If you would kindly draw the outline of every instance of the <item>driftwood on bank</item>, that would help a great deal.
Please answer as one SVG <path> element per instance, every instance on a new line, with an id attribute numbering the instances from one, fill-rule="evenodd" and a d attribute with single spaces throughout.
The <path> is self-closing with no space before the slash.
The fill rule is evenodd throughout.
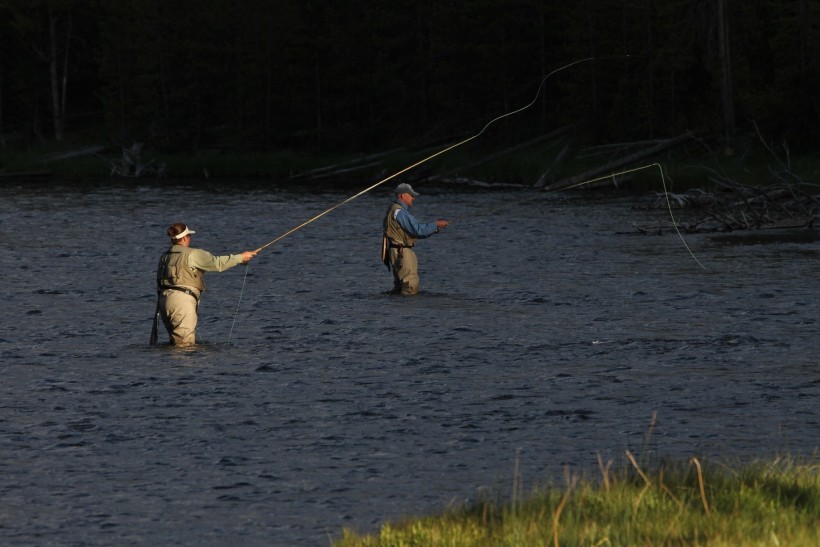
<path id="1" fill-rule="evenodd" d="M 338 164 L 334 164 L 302 172 L 291 174 L 288 179 L 313 179 L 326 178 L 343 175 L 362 170 L 377 167 L 382 164 L 381 160 L 385 157 L 391 154 L 402 151 L 402 149 L 394 149 L 387 151 L 378 153 L 358 158 Z"/>
<path id="2" fill-rule="evenodd" d="M 48 163 L 61 160 L 92 155 L 98 155 L 107 149 L 109 145 L 97 145 L 60 153 L 45 157 L 41 161 L 41 163 Z"/>
<path id="3" fill-rule="evenodd" d="M 573 148 L 574 140 L 570 139 L 551 163 L 542 173 L 534 185 L 534 187 L 539 188 L 546 186 L 552 172 L 560 166 Z"/>
<path id="4" fill-rule="evenodd" d="M 44 177 L 52 175 L 47 171 L 25 171 L 23 172 L 12 172 L 8 173 L 4 172 L 0 172 L 0 178 L 21 178 Z"/>
<path id="5" fill-rule="evenodd" d="M 110 175 L 115 176 L 132 178 L 149 177 L 165 177 L 166 173 L 166 168 L 164 163 L 156 165 L 154 159 L 148 161 L 144 161 L 141 156 L 143 147 L 143 143 L 134 143 L 129 147 L 122 147 L 122 157 L 111 161 L 111 170 Z"/>
<path id="6" fill-rule="evenodd" d="M 326 179 L 337 177 L 346 177 L 355 172 L 368 171 L 382 176 L 388 171 L 387 160 L 393 155 L 407 151 L 407 148 L 397 148 L 364 156 L 343 162 L 300 172 L 292 173 L 288 178 L 292 180 L 301 179 L 307 180 Z M 412 151 L 412 156 L 424 159 L 427 155 L 443 150 L 447 145 L 438 145 L 419 150 Z M 458 138 L 454 136 L 451 140 Z"/>
<path id="7" fill-rule="evenodd" d="M 775 163 L 769 166 L 768 176 L 764 173 L 750 185 L 740 183 L 728 177 L 725 173 L 702 166 L 714 190 L 692 189 L 684 193 L 658 192 L 649 207 L 669 210 L 668 218 L 652 225 L 634 226 L 639 232 L 657 234 L 676 229 L 686 233 L 797 228 L 813 227 L 820 214 L 820 185 L 807 182 L 792 170 L 788 145 L 782 143 L 784 159 L 779 158 L 774 148 L 764 142 L 764 147 L 775 158 Z M 581 187 L 585 189 L 609 186 L 619 186 L 625 179 L 624 173 L 616 176 L 611 174 L 665 151 L 692 140 L 694 136 L 691 131 L 667 140 L 611 144 L 587 150 L 587 154 L 613 153 L 627 154 L 603 165 L 543 187 L 544 192 Z M 643 147 L 638 152 L 625 153 L 637 147 Z M 534 186 L 541 186 L 544 176 Z"/>
<path id="8" fill-rule="evenodd" d="M 630 151 L 638 149 L 645 149 L 653 147 L 666 141 L 668 139 L 655 139 L 653 140 L 636 141 L 626 142 L 610 143 L 586 147 L 578 152 L 575 159 L 583 159 L 609 155 L 614 153 L 625 154 Z"/>
<path id="9" fill-rule="evenodd" d="M 108 148 L 108 145 L 95 145 L 74 150 L 59 153 L 47 156 L 39 160 L 40 165 L 73 158 L 92 155 L 96 156 Z M 25 171 L 23 172 L 0 173 L 0 177 L 17 178 L 43 177 L 52 175 L 49 171 Z"/>
<path id="10" fill-rule="evenodd" d="M 787 145 L 783 145 L 786 159 L 781 160 L 772 148 L 763 142 L 776 161 L 775 165 L 769 167 L 769 184 L 751 186 L 734 181 L 724 173 L 704 167 L 716 189 L 710 192 L 694 188 L 682 194 L 660 193 L 654 200 L 654 208 L 690 208 L 700 218 L 677 222 L 677 229 L 688 232 L 724 232 L 738 230 L 752 230 L 798 228 L 811 228 L 820 214 L 820 188 L 818 184 L 806 182 L 792 170 Z M 657 233 L 663 230 L 656 227 L 637 227 L 639 231 Z"/>
<path id="11" fill-rule="evenodd" d="M 465 166 L 460 166 L 458 169 L 435 175 L 427 178 L 428 182 L 444 179 L 451 176 L 454 172 L 467 170 L 496 160 L 511 154 L 525 149 L 548 140 L 556 138 L 569 132 L 572 126 L 568 125 L 534 138 L 527 141 L 505 149 L 497 153 L 482 157 L 481 159 Z"/>
<path id="12" fill-rule="evenodd" d="M 709 192 L 697 189 L 680 194 L 657 194 L 650 207 L 661 209 L 689 210 L 686 220 L 680 212 L 675 213 L 677 227 L 680 231 L 690 233 L 721 232 L 740 230 L 752 230 L 812 227 L 820 211 L 820 194 L 811 192 L 818 188 L 800 184 L 777 183 L 761 188 L 745 185 L 723 179 L 718 186 L 718 190 Z M 664 225 L 635 226 L 641 233 L 660 233 L 673 229 L 671 222 Z"/>
<path id="13" fill-rule="evenodd" d="M 348 161 L 302 172 L 291 174 L 288 179 L 304 179 L 311 180 L 344 176 L 357 172 L 368 170 L 377 171 L 381 168 L 381 175 L 386 172 L 385 159 L 406 149 L 400 148 L 365 156 Z M 466 166 L 460 166 L 456 169 L 427 176 L 422 174 L 417 178 L 426 182 L 441 181 L 452 182 L 456 180 L 463 183 L 467 180 L 462 177 L 453 177 L 454 173 L 474 168 L 565 134 L 570 130 L 572 126 L 566 126 L 505 149 L 494 154 L 486 156 Z M 432 159 L 438 153 L 464 142 L 465 139 L 454 138 L 452 143 L 433 146 L 412 153 L 419 158 L 419 162 L 423 163 L 427 159 Z"/>
<path id="14" fill-rule="evenodd" d="M 583 184 L 587 180 L 591 180 L 650 157 L 674 147 L 689 141 L 695 137 L 690 131 L 677 137 L 661 141 L 649 148 L 629 155 L 602 166 L 597 167 L 575 176 L 558 181 L 543 188 L 544 191 L 556 191 L 573 187 Z"/>

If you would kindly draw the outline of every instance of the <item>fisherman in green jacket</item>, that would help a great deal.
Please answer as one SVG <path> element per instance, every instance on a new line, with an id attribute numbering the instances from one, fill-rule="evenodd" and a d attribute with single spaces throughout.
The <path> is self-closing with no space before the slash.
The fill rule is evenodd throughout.
<path id="1" fill-rule="evenodd" d="M 383 261 L 393 273 L 394 287 L 390 294 L 403 295 L 417 295 L 419 288 L 418 263 L 416 254 L 413 250 L 417 239 L 426 238 L 438 232 L 450 223 L 446 220 L 440 219 L 433 222 L 422 223 L 416 220 L 408 210 L 418 195 L 408 183 L 401 183 L 394 189 L 395 199 L 388 209 L 384 222 L 383 252 L 382 257 Z"/>
<path id="2" fill-rule="evenodd" d="M 190 248 L 191 236 L 195 232 L 182 223 L 175 223 L 168 228 L 167 233 L 171 240 L 171 248 L 161 256 L 157 269 L 157 284 L 158 300 L 151 340 L 152 345 L 156 344 L 156 315 L 160 315 L 170 337 L 170 341 L 174 346 L 183 347 L 195 345 L 195 331 L 197 323 L 197 309 L 199 300 L 205 289 L 204 272 L 220 272 L 241 264 L 247 264 L 257 253 L 250 251 L 223 256 L 215 256 L 204 250 Z"/>

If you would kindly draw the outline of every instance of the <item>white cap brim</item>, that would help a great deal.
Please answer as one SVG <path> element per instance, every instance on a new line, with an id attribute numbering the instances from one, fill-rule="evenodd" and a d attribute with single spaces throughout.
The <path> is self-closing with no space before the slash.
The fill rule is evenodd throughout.
<path id="1" fill-rule="evenodd" d="M 173 238 L 178 240 L 181 239 L 187 235 L 193 234 L 197 233 L 195 231 L 191 230 L 186 226 L 185 230 L 179 234 Z"/>

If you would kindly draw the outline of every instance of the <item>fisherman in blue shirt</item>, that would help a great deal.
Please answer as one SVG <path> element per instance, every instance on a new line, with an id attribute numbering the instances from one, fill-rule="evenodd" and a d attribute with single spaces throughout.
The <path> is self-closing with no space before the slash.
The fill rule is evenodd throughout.
<path id="1" fill-rule="evenodd" d="M 405 295 L 418 295 L 419 284 L 417 256 L 413 250 L 416 240 L 429 237 L 448 225 L 449 221 L 440 219 L 434 222 L 422 223 L 415 219 L 408 209 L 413 205 L 415 197 L 419 195 L 408 183 L 401 183 L 394 189 L 395 199 L 388 209 L 384 222 L 384 232 L 382 252 L 382 259 L 388 269 L 392 270 L 394 281 L 394 287 L 390 294 Z"/>

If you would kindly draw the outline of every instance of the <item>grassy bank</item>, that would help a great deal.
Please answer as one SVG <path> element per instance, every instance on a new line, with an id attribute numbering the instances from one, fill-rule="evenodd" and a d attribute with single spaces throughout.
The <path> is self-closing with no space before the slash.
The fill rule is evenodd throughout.
<path id="1" fill-rule="evenodd" d="M 615 472 L 603 464 L 596 480 L 571 477 L 560 487 L 541 488 L 520 501 L 501 503 L 483 501 L 468 507 L 449 510 L 444 514 L 384 524 L 377 533 L 363 536 L 346 529 L 342 538 L 333 544 L 337 547 L 408 546 L 544 546 L 571 545 L 600 546 L 608 545 L 629 546 L 645 545 L 776 546 L 808 547 L 820 544 L 820 463 L 782 459 L 745 465 L 736 469 L 695 459 L 663 466 L 652 472 L 644 469 L 628 454 L 628 462 L 621 471 Z"/>

